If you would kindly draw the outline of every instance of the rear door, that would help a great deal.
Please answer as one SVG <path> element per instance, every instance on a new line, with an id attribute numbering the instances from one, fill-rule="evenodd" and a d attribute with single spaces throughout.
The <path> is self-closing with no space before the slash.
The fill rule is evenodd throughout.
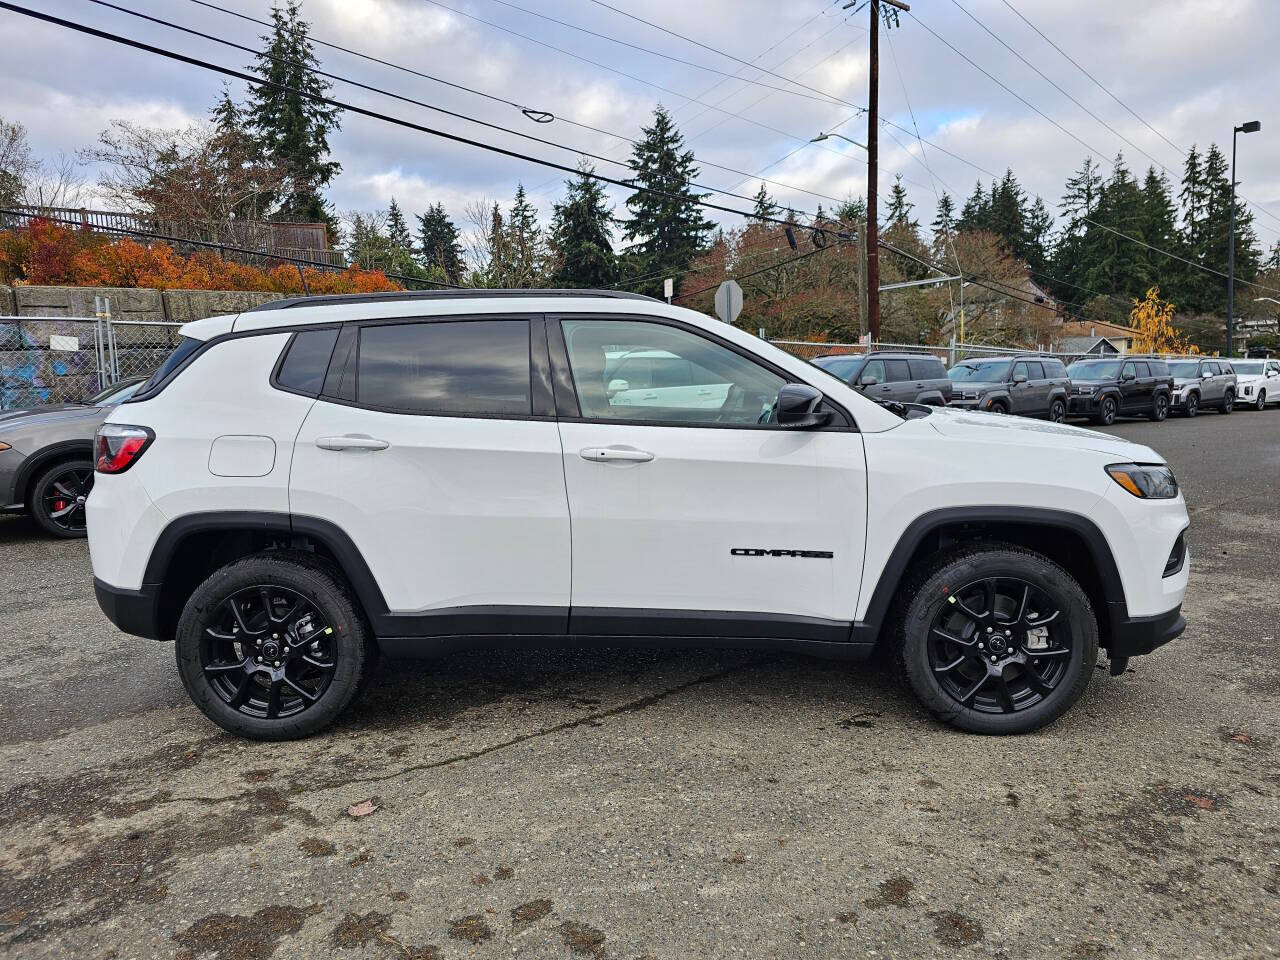
<path id="1" fill-rule="evenodd" d="M 913 402 L 916 394 L 915 385 L 907 359 L 886 359 L 884 362 L 890 389 L 887 394 L 887 398 L 899 402 Z"/>
<path id="2" fill-rule="evenodd" d="M 566 627 L 570 580 L 569 515 L 542 318 L 526 316 L 488 316 L 477 318 L 447 317 L 348 324 L 335 350 L 322 393 L 297 434 L 290 484 L 290 507 L 298 526 L 311 516 L 337 525 L 349 537 L 369 568 L 392 616 L 376 626 L 380 634 L 559 633 Z"/>
<path id="3" fill-rule="evenodd" d="M 847 639 L 860 581 L 866 522 L 866 469 L 861 436 L 848 426 L 810 431 L 785 430 L 771 422 L 772 406 L 787 377 L 740 349 L 699 329 L 660 318 L 566 317 L 550 327 L 563 452 L 563 470 L 572 516 L 573 577 L 571 631 L 580 635 L 659 634 L 686 636 L 766 636 Z M 617 349 L 665 351 L 689 361 L 688 370 L 711 381 L 686 385 L 724 388 L 721 410 L 619 405 L 606 389 L 605 356 Z"/>

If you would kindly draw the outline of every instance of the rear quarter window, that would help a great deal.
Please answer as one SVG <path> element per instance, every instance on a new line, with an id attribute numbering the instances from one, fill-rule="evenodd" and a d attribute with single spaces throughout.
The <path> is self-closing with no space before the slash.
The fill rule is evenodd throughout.
<path id="1" fill-rule="evenodd" d="M 887 382 L 901 382 L 911 378 L 911 374 L 906 360 L 898 360 L 890 359 L 885 361 L 885 365 L 887 373 Z"/>
<path id="2" fill-rule="evenodd" d="M 1048 378 L 1063 378 L 1067 377 L 1067 372 L 1063 362 L 1056 360 L 1045 360 L 1043 362 L 1045 373 Z"/>
<path id="3" fill-rule="evenodd" d="M 319 394 L 324 384 L 325 376 L 338 334 L 338 327 L 329 329 L 305 331 L 294 334 L 287 347 L 279 367 L 276 379 L 278 385 L 287 389 L 314 396 Z"/>

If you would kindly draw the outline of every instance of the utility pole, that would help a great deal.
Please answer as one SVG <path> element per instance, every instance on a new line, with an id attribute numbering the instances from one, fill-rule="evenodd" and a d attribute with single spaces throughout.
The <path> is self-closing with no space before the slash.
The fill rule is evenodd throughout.
<path id="1" fill-rule="evenodd" d="M 867 315 L 869 339 L 874 344 L 880 337 L 879 278 L 877 188 L 878 166 L 878 84 L 879 61 L 878 38 L 881 1 L 905 12 L 910 10 L 909 5 L 901 0 L 870 0 L 869 75 L 867 148 L 868 152 L 867 219 L 865 254 L 867 279 L 866 296 L 868 311 Z"/>
<path id="2" fill-rule="evenodd" d="M 1236 140 L 1239 133 L 1253 133 L 1261 129 L 1260 121 L 1251 121 L 1233 128 L 1231 175 L 1228 260 L 1228 296 L 1226 334 L 1226 355 L 1229 359 L 1233 354 L 1234 314 L 1235 257 L 1236 168 Z"/>

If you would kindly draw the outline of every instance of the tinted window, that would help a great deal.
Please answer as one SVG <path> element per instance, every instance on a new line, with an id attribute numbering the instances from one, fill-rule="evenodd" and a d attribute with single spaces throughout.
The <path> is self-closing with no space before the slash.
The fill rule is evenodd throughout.
<path id="1" fill-rule="evenodd" d="M 910 358 L 909 363 L 912 379 L 941 379 L 946 377 L 945 369 L 941 361 L 935 358 L 923 357 L 925 358 Z"/>
<path id="2" fill-rule="evenodd" d="M 1039 362 L 1033 361 L 1028 361 L 1027 364 L 1028 375 L 1030 380 L 1041 380 L 1045 377 L 1043 365 Z"/>
<path id="3" fill-rule="evenodd" d="M 561 324 L 582 416 L 595 419 L 646 421 L 690 425 L 751 425 L 770 421 L 777 395 L 785 380 L 726 347 L 691 332 L 658 323 L 635 320 L 563 320 Z M 633 380 L 629 372 L 634 364 L 638 374 L 647 369 L 649 381 Z"/>
<path id="4" fill-rule="evenodd" d="M 1125 362 L 1121 370 L 1121 375 L 1122 377 L 1130 375 L 1136 377 L 1137 373 L 1135 365 L 1133 362 Z"/>
<path id="5" fill-rule="evenodd" d="M 1165 361 L 1149 361 L 1148 365 L 1152 376 L 1157 377 L 1168 377 L 1170 374 L 1168 366 Z"/>
<path id="6" fill-rule="evenodd" d="M 306 331 L 295 334 L 288 347 L 277 378 L 279 385 L 301 392 L 316 395 L 321 391 L 333 348 L 338 335 L 338 328 L 325 330 Z"/>
<path id="7" fill-rule="evenodd" d="M 901 382 L 909 379 L 911 375 L 909 369 L 907 360 L 898 359 L 891 359 L 885 361 L 886 368 L 888 377 L 888 381 L 897 382 Z"/>
<path id="8" fill-rule="evenodd" d="M 1068 376 L 1064 365 L 1061 361 L 1050 359 L 1045 359 L 1043 364 L 1047 378 L 1060 378 Z"/>
<path id="9" fill-rule="evenodd" d="M 858 380 L 864 384 L 869 378 L 875 378 L 878 383 L 882 383 L 887 382 L 887 375 L 884 361 L 879 359 L 875 359 L 867 362 Z"/>
<path id="10" fill-rule="evenodd" d="M 360 332 L 358 364 L 358 401 L 363 405 L 414 412 L 447 414 L 530 415 L 531 407 L 529 323 L 522 320 L 469 320 L 366 326 Z"/>
<path id="11" fill-rule="evenodd" d="M 1136 376 L 1140 378 L 1150 377 L 1150 370 L 1148 364 L 1145 362 L 1135 362 L 1134 365 Z"/>

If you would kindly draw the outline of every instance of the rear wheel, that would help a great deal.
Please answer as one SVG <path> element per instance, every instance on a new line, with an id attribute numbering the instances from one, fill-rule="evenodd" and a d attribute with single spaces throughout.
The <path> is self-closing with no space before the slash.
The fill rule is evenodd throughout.
<path id="1" fill-rule="evenodd" d="M 1220 407 L 1220 412 L 1225 415 L 1229 415 L 1233 412 L 1234 404 L 1234 393 L 1231 391 L 1227 391 Z"/>
<path id="2" fill-rule="evenodd" d="M 1197 416 L 1198 412 L 1199 399 L 1197 394 L 1192 393 L 1187 395 L 1184 407 L 1184 413 L 1187 418 L 1193 418 Z"/>
<path id="3" fill-rule="evenodd" d="M 1111 396 L 1107 396 L 1102 399 L 1099 411 L 1094 418 L 1097 423 L 1103 425 L 1110 425 L 1114 423 L 1118 410 L 1115 398 Z"/>
<path id="4" fill-rule="evenodd" d="M 1056 719 L 1078 700 L 1091 679 L 1098 649 L 1098 631 L 1094 612 L 1085 592 L 1066 570 L 1034 551 L 998 544 L 961 547 L 938 556 L 922 570 L 904 592 L 907 602 L 900 621 L 899 652 L 902 668 L 917 698 L 941 721 L 970 732 L 1008 734 L 1032 731 Z"/>
<path id="5" fill-rule="evenodd" d="M 1152 421 L 1157 422 L 1163 421 L 1167 418 L 1169 410 L 1169 398 L 1167 394 L 1161 393 L 1155 396 L 1149 417 Z"/>
<path id="6" fill-rule="evenodd" d="M 1064 401 L 1060 399 L 1055 399 L 1051 404 L 1049 410 L 1049 420 L 1056 423 L 1061 423 L 1065 421 L 1066 413 L 1066 405 Z"/>
<path id="7" fill-rule="evenodd" d="M 183 683 L 195 703 L 210 720 L 234 734 L 261 741 L 304 738 L 331 724 L 362 690 L 376 663 L 376 649 L 352 595 L 338 572 L 305 553 L 280 552 L 249 557 L 220 568 L 195 590 L 182 612 L 176 634 L 176 659 Z"/>
<path id="8" fill-rule="evenodd" d="M 42 473 L 33 484 L 27 506 L 36 523 L 46 532 L 56 537 L 69 539 L 86 537 L 85 503 L 93 485 L 94 465 L 89 459 L 77 459 L 56 464 Z"/>

